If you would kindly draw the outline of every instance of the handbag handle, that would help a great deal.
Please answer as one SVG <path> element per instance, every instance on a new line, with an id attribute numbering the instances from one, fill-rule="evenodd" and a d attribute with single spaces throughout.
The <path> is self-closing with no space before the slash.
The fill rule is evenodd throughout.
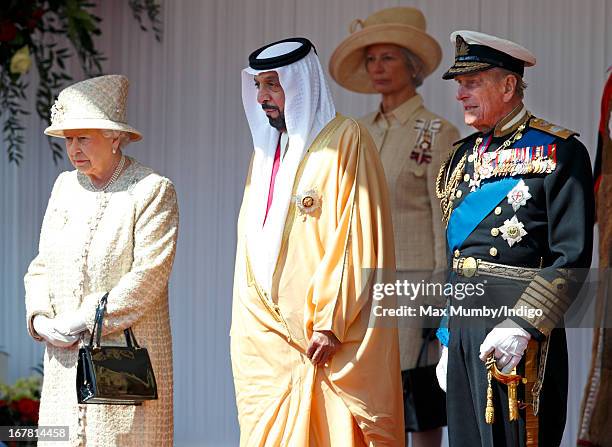
<path id="1" fill-rule="evenodd" d="M 96 347 L 100 347 L 100 344 L 103 321 L 106 310 L 107 301 L 109 293 L 108 291 L 101 297 L 96 310 L 94 325 L 91 334 L 89 345 L 90 348 Z M 124 330 L 124 334 L 128 348 L 140 348 L 140 347 L 133 332 L 131 327 Z"/>
<path id="2" fill-rule="evenodd" d="M 427 361 L 427 349 L 429 344 L 435 337 L 434 338 L 436 328 L 432 328 L 430 329 L 422 331 L 424 332 L 424 333 L 422 346 L 421 346 L 416 366 L 417 367 L 421 366 L 421 361 L 424 353 L 426 357 L 425 361 Z"/>

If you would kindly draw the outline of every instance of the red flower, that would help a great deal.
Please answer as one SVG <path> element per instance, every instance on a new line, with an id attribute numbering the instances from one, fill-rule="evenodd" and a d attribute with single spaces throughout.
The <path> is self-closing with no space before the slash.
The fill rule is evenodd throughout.
<path id="1" fill-rule="evenodd" d="M 37 25 L 41 18 L 44 14 L 44 10 L 40 8 L 37 8 L 37 9 L 33 11 L 31 18 L 28 19 L 26 24 L 27 28 L 31 31 L 36 28 Z"/>
<path id="2" fill-rule="evenodd" d="M 26 423 L 29 422 L 36 424 L 38 423 L 38 416 L 40 403 L 39 401 L 27 398 L 23 398 L 13 403 L 12 402 L 11 407 L 19 413 L 21 421 Z"/>
<path id="3" fill-rule="evenodd" d="M 0 42 L 8 42 L 12 40 L 16 37 L 17 33 L 17 29 L 14 24 L 8 21 L 0 22 Z"/>
<path id="4" fill-rule="evenodd" d="M 32 16 L 33 19 L 38 20 L 44 15 L 44 10 L 41 8 L 37 8 L 37 9 L 33 11 Z"/>

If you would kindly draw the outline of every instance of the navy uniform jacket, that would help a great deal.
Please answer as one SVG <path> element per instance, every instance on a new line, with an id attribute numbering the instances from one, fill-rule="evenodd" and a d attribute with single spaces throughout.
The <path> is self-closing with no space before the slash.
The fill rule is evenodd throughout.
<path id="1" fill-rule="evenodd" d="M 529 268 L 528 275 L 520 279 L 494 277 L 482 275 L 470 277 L 451 272 L 453 282 L 488 282 L 487 291 L 480 304 L 508 305 L 512 308 L 542 309 L 542 317 L 511 317 L 539 341 L 547 340 L 547 352 L 545 368 L 537 373 L 542 393 L 531 397 L 539 403 L 539 445 L 554 446 L 561 442 L 566 415 L 568 374 L 567 351 L 564 328 L 553 328 L 561 325 L 563 317 L 579 288 L 591 261 L 594 213 L 593 182 L 588 152 L 572 132 L 531 116 L 524 108 L 505 117 L 488 136 L 476 133 L 458 142 L 451 159 L 441 171 L 439 179 L 459 179 L 456 188 L 446 188 L 446 198 L 452 198 L 447 229 L 449 268 L 467 258 L 507 266 Z M 486 321 L 484 329 L 464 330 L 450 317 L 448 413 L 457 413 L 457 417 L 449 416 L 449 434 L 458 445 L 477 445 L 490 435 L 498 443 L 525 445 L 525 421 L 522 415 L 518 425 L 507 425 L 507 414 L 496 414 L 494 427 L 484 424 L 485 391 L 487 382 L 484 364 L 478 357 L 478 348 L 489 329 L 502 320 Z M 478 430 L 465 429 L 465 401 L 473 400 Z M 487 155 L 483 155 L 479 167 L 470 157 L 478 137 L 482 139 Z M 473 175 L 476 167 L 483 176 L 499 173 L 477 182 Z M 503 387 L 496 387 L 496 405 L 502 402 Z M 519 399 L 525 401 L 526 387 L 519 387 Z M 507 140 L 514 137 L 515 142 L 496 152 Z M 525 365 L 523 360 L 517 368 L 519 374 L 524 375 Z M 464 170 L 459 169 L 465 156 Z"/>
<path id="2" fill-rule="evenodd" d="M 518 322 L 539 340 L 560 323 L 591 262 L 594 214 L 593 182 L 588 152 L 572 132 L 531 116 L 523 109 L 524 117 L 506 130 L 501 122 L 488 136 L 476 133 L 457 142 L 457 147 L 445 176 L 450 176 L 463 157 L 471 155 L 477 138 L 482 137 L 484 149 L 489 142 L 486 152 L 493 153 L 523 125 L 522 137 L 501 152 L 503 157 L 496 156 L 490 167 L 510 159 L 506 166 L 519 165 L 518 159 L 523 161 L 523 171 L 541 171 L 546 168 L 551 172 L 529 172 L 515 175 L 511 172 L 481 180 L 479 188 L 472 188 L 475 164 L 467 159 L 461 179 L 453 194 L 452 212 L 448 225 L 449 265 L 452 269 L 452 259 L 470 257 L 499 264 L 542 269 L 532 281 L 523 282 L 515 291 L 514 305 L 543 310 L 544 315 Z M 492 195 L 481 190 L 503 182 L 509 183 Z M 452 236 L 464 232 L 457 238 Z"/>

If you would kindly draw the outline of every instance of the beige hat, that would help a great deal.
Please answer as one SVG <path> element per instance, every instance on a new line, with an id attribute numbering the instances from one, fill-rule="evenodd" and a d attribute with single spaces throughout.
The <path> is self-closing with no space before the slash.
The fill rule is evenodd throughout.
<path id="1" fill-rule="evenodd" d="M 64 130 L 81 129 L 104 129 L 129 132 L 132 142 L 142 139 L 141 133 L 127 124 L 126 119 L 126 111 L 129 83 L 127 77 L 120 75 L 105 75 L 76 83 L 62 90 L 51 109 L 51 125 L 45 129 L 44 133 L 51 136 L 64 137 Z"/>
<path id="2" fill-rule="evenodd" d="M 433 37 L 426 33 L 426 21 L 422 12 L 416 8 L 406 7 L 395 7 L 378 11 L 364 20 L 357 19 L 352 22 L 350 28 L 351 35 L 344 40 L 336 49 L 331 57 L 329 66 L 330 74 L 337 83 L 350 90 L 362 93 L 376 93 L 367 74 L 365 64 L 365 51 L 368 46 L 375 44 L 393 44 L 406 48 L 420 58 L 424 65 L 424 77 L 430 74 L 439 66 L 442 56 L 441 47 Z M 359 25 L 362 29 L 356 30 Z"/>

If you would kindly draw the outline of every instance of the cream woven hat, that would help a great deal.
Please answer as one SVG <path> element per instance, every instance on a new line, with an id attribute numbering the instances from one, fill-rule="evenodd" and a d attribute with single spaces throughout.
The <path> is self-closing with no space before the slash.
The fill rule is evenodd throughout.
<path id="1" fill-rule="evenodd" d="M 76 83 L 62 90 L 51 109 L 51 125 L 45 129 L 44 133 L 51 136 L 64 137 L 64 130 L 81 129 L 103 129 L 123 131 L 128 132 L 132 141 L 143 139 L 141 133 L 127 124 L 126 113 L 129 81 L 126 76 L 120 75 L 105 75 Z"/>
<path id="2" fill-rule="evenodd" d="M 406 48 L 420 58 L 424 65 L 424 77 L 430 74 L 439 66 L 442 56 L 441 47 L 433 37 L 426 33 L 426 21 L 422 12 L 416 8 L 406 7 L 395 7 L 381 10 L 371 15 L 365 20 L 357 19 L 352 22 L 349 29 L 351 33 L 336 49 L 331 57 L 329 66 L 330 74 L 337 83 L 350 90 L 362 93 L 376 93 L 365 68 L 365 53 L 368 46 L 376 44 L 393 44 Z M 359 25 L 362 29 L 358 30 Z"/>

